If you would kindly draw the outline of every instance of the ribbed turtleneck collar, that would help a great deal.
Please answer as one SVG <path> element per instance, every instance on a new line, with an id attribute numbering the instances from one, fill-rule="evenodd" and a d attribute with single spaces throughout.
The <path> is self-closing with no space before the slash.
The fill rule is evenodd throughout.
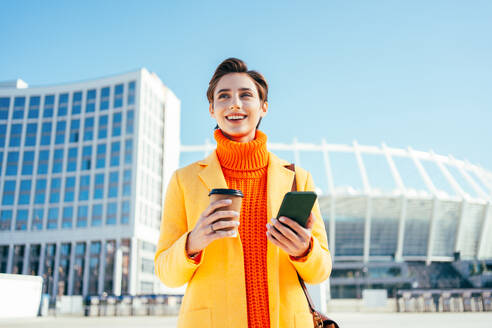
<path id="1" fill-rule="evenodd" d="M 260 169 L 266 167 L 268 164 L 268 153 L 266 145 L 267 137 L 264 133 L 257 129 L 254 140 L 244 143 L 233 141 L 225 137 L 220 129 L 214 131 L 214 137 L 217 142 L 217 154 L 220 164 L 227 169 L 250 171 Z"/>

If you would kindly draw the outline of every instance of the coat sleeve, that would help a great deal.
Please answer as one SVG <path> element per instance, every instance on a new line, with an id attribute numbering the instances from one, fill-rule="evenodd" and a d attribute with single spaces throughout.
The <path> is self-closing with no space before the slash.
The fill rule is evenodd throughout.
<path id="1" fill-rule="evenodd" d="M 301 259 L 296 260 L 290 256 L 289 259 L 296 269 L 299 274 L 306 283 L 313 284 L 317 284 L 322 282 L 328 278 L 331 272 L 332 264 L 331 255 L 329 251 L 325 227 L 321 214 L 318 201 L 316 201 L 312 211 L 315 218 L 314 224 L 312 230 L 312 244 L 309 253 Z M 308 173 L 304 190 L 307 191 L 315 191 L 315 188 L 311 174 Z"/>
<path id="2" fill-rule="evenodd" d="M 178 172 L 174 172 L 167 189 L 163 213 L 160 230 L 160 235 L 154 260 L 155 268 L 155 272 L 159 279 L 166 285 L 170 287 L 179 287 L 189 282 L 195 271 L 202 262 L 204 256 L 197 262 L 187 256 L 186 251 L 186 244 L 189 232 L 187 222 L 184 199 L 184 194 L 179 182 Z"/>

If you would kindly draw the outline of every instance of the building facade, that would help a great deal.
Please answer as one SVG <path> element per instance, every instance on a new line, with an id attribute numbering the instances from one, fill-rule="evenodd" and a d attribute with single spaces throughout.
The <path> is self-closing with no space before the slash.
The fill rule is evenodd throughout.
<path id="1" fill-rule="evenodd" d="M 44 278 L 43 293 L 53 295 L 141 294 L 160 291 L 161 285 L 154 276 L 153 259 L 159 232 L 164 189 L 173 171 L 178 167 L 179 151 L 180 100 L 152 73 L 142 69 L 129 73 L 77 83 L 31 88 L 21 80 L 0 83 L 0 272 L 37 275 Z"/>

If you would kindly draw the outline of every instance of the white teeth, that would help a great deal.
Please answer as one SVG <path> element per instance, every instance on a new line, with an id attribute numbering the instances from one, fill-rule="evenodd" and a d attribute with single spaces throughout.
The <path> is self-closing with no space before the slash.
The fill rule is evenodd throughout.
<path id="1" fill-rule="evenodd" d="M 231 120 L 237 120 L 246 118 L 246 116 L 232 115 L 234 116 L 228 116 L 227 118 Z"/>

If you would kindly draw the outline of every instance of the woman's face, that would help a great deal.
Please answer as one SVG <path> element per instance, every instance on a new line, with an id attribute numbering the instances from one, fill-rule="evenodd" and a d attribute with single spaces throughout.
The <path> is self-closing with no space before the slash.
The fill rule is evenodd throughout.
<path id="1" fill-rule="evenodd" d="M 256 127 L 260 119 L 266 115 L 268 107 L 267 102 L 261 103 L 256 86 L 251 78 L 245 73 L 229 73 L 220 79 L 214 91 L 213 103 L 209 107 L 210 114 L 216 120 L 219 127 L 226 137 L 234 141 L 241 142 L 248 142 L 254 139 L 256 131 Z"/>

